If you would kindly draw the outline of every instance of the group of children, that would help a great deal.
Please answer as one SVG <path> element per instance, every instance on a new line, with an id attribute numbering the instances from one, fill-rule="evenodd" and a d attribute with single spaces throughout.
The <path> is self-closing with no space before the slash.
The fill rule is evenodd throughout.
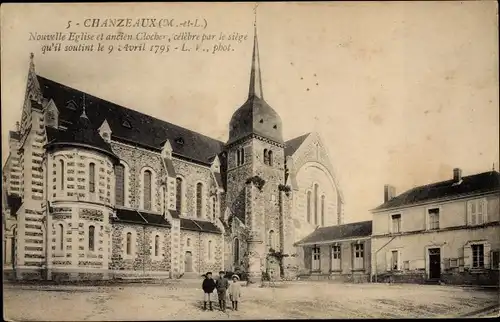
<path id="1" fill-rule="evenodd" d="M 233 275 L 231 284 L 225 276 L 225 271 L 219 271 L 219 277 L 215 281 L 212 277 L 212 272 L 207 272 L 204 276 L 205 278 L 202 284 L 202 288 L 204 292 L 204 310 L 208 309 L 207 308 L 207 301 L 209 304 L 209 309 L 213 311 L 212 302 L 212 298 L 211 296 L 215 295 L 213 290 L 216 290 L 219 302 L 219 306 L 221 311 L 225 312 L 226 306 L 226 298 L 228 294 L 232 304 L 232 309 L 238 311 L 238 302 L 240 298 L 241 294 L 241 285 L 238 283 L 239 279 L 238 275 Z"/>

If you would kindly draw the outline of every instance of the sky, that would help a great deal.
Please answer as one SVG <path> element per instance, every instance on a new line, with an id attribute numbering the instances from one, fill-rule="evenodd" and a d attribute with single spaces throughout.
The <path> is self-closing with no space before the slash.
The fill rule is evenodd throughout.
<path id="1" fill-rule="evenodd" d="M 496 1 L 478 2 L 381 2 L 261 3 L 258 7 L 258 31 L 264 98 L 282 117 L 284 136 L 287 140 L 311 131 L 319 132 L 325 144 L 345 198 L 345 222 L 352 222 L 371 219 L 370 209 L 383 203 L 383 184 L 392 184 L 398 194 L 415 186 L 452 178 L 452 168 L 461 168 L 466 175 L 497 169 L 499 161 L 498 26 Z M 14 129 L 21 116 L 30 52 L 35 54 L 36 73 L 93 95 L 224 141 L 228 139 L 228 124 L 232 114 L 247 99 L 253 32 L 253 3 L 151 3 L 146 4 L 4 4 L 1 8 L 1 72 L 2 164 L 8 156 L 8 131 Z M 42 54 L 40 43 L 28 40 L 28 33 L 64 31 L 68 20 L 81 21 L 85 18 L 107 18 L 111 17 L 147 17 L 207 20 L 206 33 L 230 33 L 249 34 L 246 41 L 231 44 L 234 51 L 216 53 L 174 52 L 162 55 L 147 53 L 51 52 Z"/>

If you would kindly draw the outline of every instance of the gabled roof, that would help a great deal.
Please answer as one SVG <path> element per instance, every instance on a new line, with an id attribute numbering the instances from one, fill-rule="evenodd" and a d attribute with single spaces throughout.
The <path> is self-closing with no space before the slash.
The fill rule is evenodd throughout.
<path id="1" fill-rule="evenodd" d="M 290 156 L 294 154 L 295 152 L 301 145 L 305 140 L 311 133 L 307 133 L 297 137 L 289 140 L 285 142 L 285 156 Z"/>
<path id="2" fill-rule="evenodd" d="M 475 194 L 479 194 L 491 192 L 500 191 L 500 173 L 495 171 L 486 172 L 462 177 L 462 182 L 459 184 L 455 184 L 454 180 L 448 180 L 421 186 L 409 190 L 388 201 L 374 209 L 373 211 L 378 211 L 402 207 L 445 198 L 462 197 L 468 197 Z"/>
<path id="3" fill-rule="evenodd" d="M 295 244 L 297 245 L 310 245 L 318 243 L 333 242 L 337 240 L 352 239 L 366 237 L 371 236 L 372 232 L 372 221 L 364 221 L 362 222 L 350 223 L 341 225 L 325 227 L 321 227 L 317 229 L 309 235 L 300 241 Z"/>
<path id="4" fill-rule="evenodd" d="M 222 151 L 224 143 L 206 136 L 159 119 L 144 114 L 139 112 L 93 96 L 86 94 L 86 114 L 96 130 L 106 119 L 112 131 L 112 138 L 152 149 L 161 150 L 164 142 L 169 139 L 172 145 L 173 153 L 179 156 L 207 164 L 212 156 Z M 64 125 L 76 123 L 82 113 L 82 104 L 83 92 L 48 79 L 41 76 L 37 76 L 43 95 L 48 99 L 53 99 L 59 111 L 60 124 Z"/>

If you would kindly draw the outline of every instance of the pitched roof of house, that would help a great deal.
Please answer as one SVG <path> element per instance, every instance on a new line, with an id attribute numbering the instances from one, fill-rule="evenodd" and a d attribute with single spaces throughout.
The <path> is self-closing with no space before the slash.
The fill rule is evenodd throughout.
<path id="1" fill-rule="evenodd" d="M 113 138 L 140 145 L 144 147 L 160 150 L 167 139 L 170 141 L 174 154 L 207 164 L 209 164 L 209 159 L 222 151 L 224 143 L 220 141 L 156 118 L 102 99 L 86 94 L 86 114 L 96 130 L 106 119 L 111 129 Z M 77 122 L 82 112 L 82 106 L 83 92 L 40 76 L 37 76 L 41 89 L 46 99 L 53 99 L 59 111 L 59 117 L 61 124 L 67 127 Z"/>
<path id="2" fill-rule="evenodd" d="M 296 245 L 304 245 L 328 242 L 333 242 L 337 240 L 366 237 L 371 236 L 372 232 L 372 220 L 368 221 L 358 222 L 340 225 L 324 227 L 321 227 L 312 232 L 312 233 L 303 239 L 296 243 Z"/>
<path id="3" fill-rule="evenodd" d="M 405 192 L 384 203 L 373 210 L 374 211 L 386 210 L 393 208 L 397 208 L 439 199 L 466 196 L 477 194 L 492 192 L 500 190 L 500 173 L 496 171 L 490 171 L 463 177 L 460 184 L 455 184 L 453 179 L 416 187 Z"/>
<path id="4" fill-rule="evenodd" d="M 293 155 L 295 152 L 301 145 L 305 140 L 311 133 L 307 133 L 300 136 L 289 140 L 285 142 L 285 156 Z"/>

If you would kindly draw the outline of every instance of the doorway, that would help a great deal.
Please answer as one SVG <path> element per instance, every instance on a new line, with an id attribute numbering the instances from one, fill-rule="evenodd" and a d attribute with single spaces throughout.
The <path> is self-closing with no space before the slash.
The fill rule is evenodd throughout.
<path id="1" fill-rule="evenodd" d="M 429 254 L 429 279 L 439 279 L 441 274 L 441 269 L 440 252 L 440 248 L 431 248 L 428 250 Z"/>
<path id="2" fill-rule="evenodd" d="M 193 272 L 192 254 L 190 251 L 187 251 L 185 254 L 185 263 L 184 261 L 185 267 L 185 272 Z"/>

